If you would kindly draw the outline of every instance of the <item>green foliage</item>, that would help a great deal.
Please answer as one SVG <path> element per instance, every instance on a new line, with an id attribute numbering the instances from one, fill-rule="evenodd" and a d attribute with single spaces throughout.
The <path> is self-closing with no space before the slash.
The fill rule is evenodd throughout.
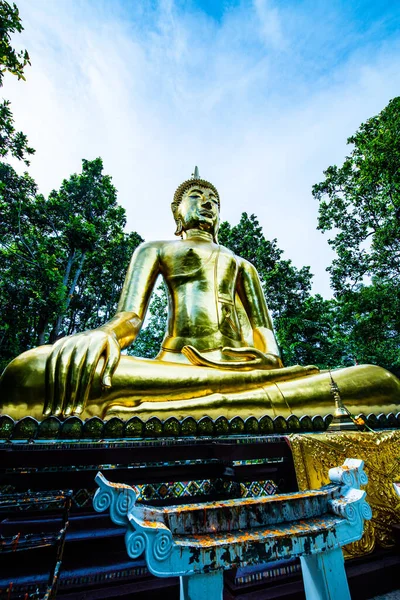
<path id="1" fill-rule="evenodd" d="M 19 160 L 23 160 L 28 167 L 30 163 L 26 156 L 34 154 L 35 150 L 28 146 L 27 136 L 21 132 L 17 132 L 14 125 L 14 121 L 10 107 L 10 102 L 7 100 L 3 100 L 0 104 L 0 157 L 6 158 L 10 155 Z"/>
<path id="2" fill-rule="evenodd" d="M 31 62 L 27 51 L 25 50 L 18 52 L 11 46 L 11 39 L 10 34 L 16 32 L 20 33 L 23 29 L 17 6 L 15 4 L 11 5 L 4 0 L 0 0 L 0 88 L 3 85 L 4 73 L 8 72 L 16 76 L 20 79 L 25 80 L 24 71 L 25 66 Z M 29 147 L 26 135 L 15 130 L 14 122 L 9 101 L 3 100 L 0 104 L 0 156 L 4 158 L 10 155 L 29 164 L 28 156 L 34 153 L 33 148 Z"/>
<path id="3" fill-rule="evenodd" d="M 347 140 L 353 149 L 340 168 L 334 164 L 324 172 L 325 180 L 313 186 L 313 195 L 319 202 L 319 227 L 323 232 L 334 231 L 334 236 L 328 241 L 337 254 L 328 270 L 331 275 L 332 286 L 337 296 L 341 321 L 346 324 L 346 341 L 357 362 L 373 362 L 398 371 L 400 367 L 400 322 L 398 318 L 400 295 L 400 96 L 390 101 L 381 113 L 362 124 L 356 133 Z"/>
<path id="4" fill-rule="evenodd" d="M 22 350 L 27 349 L 30 338 L 29 315 L 34 314 L 38 307 L 38 298 L 40 294 L 40 286 L 37 291 L 32 289 L 37 282 L 39 286 L 41 282 L 37 268 L 37 264 L 28 251 L 22 230 L 24 217 L 20 215 L 24 207 L 30 207 L 34 201 L 37 190 L 35 182 L 26 174 L 20 177 L 9 165 L 0 162 L 0 313 L 1 317 L 0 328 L 0 347 L 2 366 Z"/>
<path id="5" fill-rule="evenodd" d="M 87 258 L 77 283 L 63 323 L 63 332 L 68 335 L 88 329 L 93 329 L 100 326 L 115 314 L 118 301 L 121 293 L 126 271 L 133 253 L 136 248 L 143 240 L 136 232 L 124 233 L 121 228 L 113 237 L 97 247 L 94 251 L 87 254 Z"/>
<path id="6" fill-rule="evenodd" d="M 128 352 L 130 355 L 148 358 L 153 358 L 159 353 L 166 328 L 167 322 L 167 297 L 164 284 L 161 284 L 153 294 L 149 309 L 150 311 L 150 316 L 147 323 L 140 333 L 134 344 L 130 348 Z"/>
<path id="7" fill-rule="evenodd" d="M 331 274 L 333 287 L 336 292 L 342 292 L 353 288 L 354 284 L 361 283 L 365 276 L 373 276 L 385 280 L 393 280 L 400 284 L 400 96 L 390 101 L 388 105 L 379 115 L 368 120 L 347 142 L 353 145 L 352 151 L 345 161 L 342 167 L 331 166 L 324 173 L 326 179 L 313 187 L 313 195 L 319 202 L 319 227 L 322 231 L 335 230 L 335 237 L 328 241 L 337 253 L 337 257 L 328 269 Z"/>
<path id="8" fill-rule="evenodd" d="M 342 343 L 353 363 L 366 363 L 377 364 L 390 370 L 399 376 L 400 372 L 400 288 L 392 283 L 375 282 L 368 286 L 359 286 L 355 289 L 347 292 L 337 302 L 337 310 L 336 323 L 341 335 Z"/>
<path id="9" fill-rule="evenodd" d="M 280 320 L 278 333 L 281 346 L 284 350 L 283 354 L 287 365 L 296 363 L 304 365 L 314 364 L 323 369 L 354 365 L 354 357 L 349 355 L 342 332 L 337 301 L 323 299 L 319 294 L 305 299 L 297 315 L 287 317 L 283 315 Z"/>
<path id="10" fill-rule="evenodd" d="M 24 29 L 19 15 L 19 11 L 15 3 L 11 6 L 6 0 L 0 0 L 0 62 L 1 66 L 0 71 L 0 86 L 3 85 L 4 72 L 7 71 L 21 79 L 25 80 L 24 73 L 24 68 L 27 64 L 31 64 L 28 52 L 24 50 L 17 52 L 12 47 L 10 34 L 16 32 L 21 33 Z"/>
<path id="11" fill-rule="evenodd" d="M 52 192 L 47 200 L 37 193 L 35 182 L 26 174 L 20 177 L 9 165 L 0 164 L 0 313 L 4 317 L 0 323 L 1 359 L 3 365 L 20 352 L 39 344 L 53 342 L 59 337 L 98 326 L 114 314 L 128 264 L 133 251 L 142 240 L 137 233 L 124 234 L 125 210 L 116 202 L 116 191 L 109 176 L 102 174 L 103 162 L 99 158 L 92 161 L 83 161 L 82 173 L 73 175 L 62 183 L 60 190 Z"/>

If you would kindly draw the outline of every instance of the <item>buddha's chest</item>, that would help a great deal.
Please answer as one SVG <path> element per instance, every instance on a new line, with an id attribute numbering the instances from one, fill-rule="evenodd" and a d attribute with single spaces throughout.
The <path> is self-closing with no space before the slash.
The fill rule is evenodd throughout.
<path id="1" fill-rule="evenodd" d="M 181 286 L 187 284 L 193 284 L 197 283 L 200 289 L 212 289 L 218 292 L 230 295 L 235 287 L 238 269 L 236 259 L 232 252 L 214 244 L 199 244 L 183 243 L 166 252 L 162 260 L 162 268 L 163 274 L 170 287 Z"/>

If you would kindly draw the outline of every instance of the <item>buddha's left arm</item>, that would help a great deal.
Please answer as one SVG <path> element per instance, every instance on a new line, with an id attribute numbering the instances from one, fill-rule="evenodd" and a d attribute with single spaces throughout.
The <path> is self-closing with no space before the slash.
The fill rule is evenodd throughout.
<path id="1" fill-rule="evenodd" d="M 273 330 L 272 321 L 267 305 L 257 271 L 253 265 L 245 260 L 241 259 L 239 270 L 237 289 L 238 293 L 249 319 L 253 332 L 253 339 L 254 347 L 266 354 L 276 357 L 279 366 L 283 366 L 280 358 L 280 354 Z"/>

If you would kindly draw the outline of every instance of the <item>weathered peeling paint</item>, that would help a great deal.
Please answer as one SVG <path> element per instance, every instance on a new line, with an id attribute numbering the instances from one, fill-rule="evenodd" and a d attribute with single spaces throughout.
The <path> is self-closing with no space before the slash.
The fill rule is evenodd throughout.
<path id="1" fill-rule="evenodd" d="M 95 510 L 109 509 L 112 520 L 127 525 L 126 544 L 128 553 L 132 558 L 144 553 L 149 570 L 155 575 L 163 577 L 182 576 L 181 599 L 189 598 L 185 590 L 193 587 L 186 579 L 198 576 L 202 589 L 209 584 L 222 586 L 220 579 L 204 579 L 204 576 L 231 568 L 249 566 L 299 556 L 306 574 L 305 579 L 306 590 L 315 589 L 315 578 L 321 600 L 347 600 L 349 596 L 341 548 L 345 544 L 361 538 L 364 520 L 371 517 L 371 510 L 365 499 L 365 492 L 360 490 L 360 483 L 367 483 L 362 461 L 352 459 L 330 472 L 332 483 L 318 490 L 256 498 L 227 500 L 216 502 L 191 503 L 160 508 L 136 503 L 137 494 L 133 489 L 121 484 L 110 484 L 99 474 L 96 479 L 99 485 L 94 501 Z"/>

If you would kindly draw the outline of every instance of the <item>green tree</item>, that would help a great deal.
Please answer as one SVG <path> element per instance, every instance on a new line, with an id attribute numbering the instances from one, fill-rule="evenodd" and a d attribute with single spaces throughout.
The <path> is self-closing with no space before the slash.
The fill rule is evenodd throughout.
<path id="1" fill-rule="evenodd" d="M 0 280 L 0 308 L 2 316 L 0 323 L 0 367 L 10 357 L 16 354 L 21 347 L 25 348 L 29 338 L 29 327 L 23 317 L 24 310 L 18 312 L 17 307 L 23 307 L 35 302 L 32 297 L 25 297 L 24 286 L 29 280 L 34 266 L 33 260 L 24 261 L 19 251 L 24 245 L 24 237 L 21 233 L 22 218 L 21 213 L 21 206 L 31 202 L 37 193 L 36 184 L 27 174 L 20 176 L 7 164 L 0 162 L 0 271 L 2 276 Z M 25 81 L 24 67 L 31 62 L 27 50 L 18 52 L 11 46 L 11 34 L 22 32 L 23 28 L 17 6 L 10 4 L 4 0 L 0 0 L 0 87 L 4 86 L 4 74 L 8 72 Z M 26 135 L 21 132 L 16 131 L 9 101 L 4 99 L 0 104 L 0 157 L 4 159 L 12 157 L 22 160 L 29 166 L 28 156 L 34 153 L 33 148 L 29 147 Z M 20 249 L 15 242 L 16 236 L 19 240 Z"/>
<path id="2" fill-rule="evenodd" d="M 368 286 L 357 286 L 354 290 L 348 291 L 336 301 L 337 305 L 337 313 L 335 319 L 335 327 L 342 340 L 351 364 L 364 363 L 377 364 L 390 370 L 396 375 L 400 376 L 400 291 L 397 285 L 377 281 Z"/>
<path id="3" fill-rule="evenodd" d="M 19 52 L 15 51 L 11 44 L 11 34 L 18 32 L 22 32 L 23 28 L 18 9 L 15 4 L 12 5 L 4 0 L 0 0 L 0 87 L 3 87 L 4 74 L 8 72 L 16 76 L 20 79 L 25 80 L 24 71 L 25 66 L 31 63 L 27 50 L 23 50 Z M 3 100 L 0 104 L 0 155 L 3 159 L 9 156 L 22 160 L 29 166 L 28 156 L 34 153 L 33 148 L 29 147 L 26 135 L 21 132 L 16 131 L 13 117 L 8 100 Z"/>
<path id="4" fill-rule="evenodd" d="M 306 298 L 297 314 L 281 317 L 279 325 L 279 339 L 284 352 L 286 364 L 314 364 L 323 369 L 354 365 L 356 361 L 349 348 L 346 335 L 348 328 L 342 320 L 338 303 L 335 299 L 327 300 L 318 295 Z"/>
<path id="5" fill-rule="evenodd" d="M 0 324 L 1 358 L 3 365 L 17 354 L 33 346 L 54 341 L 59 337 L 99 325 L 114 313 L 131 254 L 142 240 L 137 233 L 124 234 L 125 210 L 116 202 L 116 191 L 109 176 L 102 174 L 103 165 L 101 159 L 83 162 L 82 173 L 73 175 L 62 183 L 60 190 L 52 192 L 47 199 L 37 193 L 36 185 L 28 175 L 18 176 L 10 166 L 0 163 L 0 180 L 3 184 L 0 195 L 0 270 L 2 283 L 0 287 L 0 308 L 3 319 Z"/>
<path id="6" fill-rule="evenodd" d="M 27 64 L 31 64 L 28 52 L 25 49 L 17 53 L 11 45 L 11 34 L 15 32 L 21 33 L 24 29 L 19 15 L 19 11 L 14 2 L 12 6 L 6 0 L 0 0 L 0 23 L 1 27 L 0 40 L 0 54 L 1 58 L 0 79 L 0 87 L 3 83 L 4 73 L 7 71 L 21 79 L 25 80 L 24 69 Z"/>
<path id="7" fill-rule="evenodd" d="M 110 241 L 116 236 L 121 234 L 126 221 L 125 211 L 117 202 L 117 194 L 110 177 L 102 173 L 103 167 L 102 160 L 98 158 L 92 161 L 82 160 L 82 173 L 72 175 L 68 180 L 64 180 L 59 190 L 51 192 L 47 201 L 43 203 L 42 214 L 46 216 L 46 223 L 54 233 L 49 236 L 58 238 L 58 253 L 57 262 L 59 275 L 62 280 L 60 291 L 61 301 L 58 306 L 50 307 L 45 319 L 44 331 L 49 322 L 53 322 L 49 342 L 55 341 L 64 332 L 63 320 L 68 312 L 80 279 L 85 262 L 90 258 L 92 263 L 97 258 L 102 259 Z"/>
<path id="8" fill-rule="evenodd" d="M 325 180 L 313 186 L 313 195 L 319 202 L 319 229 L 324 232 L 333 231 L 334 235 L 328 241 L 337 254 L 328 270 L 331 275 L 332 286 L 337 296 L 341 317 L 348 327 L 346 338 L 357 362 L 374 362 L 395 370 L 400 368 L 400 321 L 399 317 L 400 295 L 400 96 L 390 101 L 380 114 L 367 120 L 348 141 L 353 148 L 341 167 L 333 165 L 324 172 Z"/>
<path id="9" fill-rule="evenodd" d="M 333 287 L 336 293 L 352 289 L 355 284 L 364 282 L 367 276 L 400 283 L 400 96 L 390 101 L 387 107 L 379 114 L 360 126 L 359 130 L 347 140 L 353 149 L 340 168 L 335 165 L 331 166 L 324 172 L 325 180 L 313 186 L 313 195 L 319 202 L 319 221 L 318 228 L 324 232 L 333 230 L 336 234 L 328 241 L 338 255 L 328 269 L 331 274 Z"/>
<path id="10" fill-rule="evenodd" d="M 153 358 L 159 353 L 166 328 L 167 322 L 167 297 L 164 284 L 160 284 L 153 294 L 149 308 L 149 317 L 134 344 L 129 348 L 128 352 L 130 355 L 148 358 Z"/>
<path id="11" fill-rule="evenodd" d="M 73 175 L 46 199 L 39 194 L 35 182 L 26 174 L 19 176 L 9 164 L 0 161 L 0 362 L 2 367 L 13 357 L 35 345 L 55 341 L 58 337 L 100 325 L 114 313 L 130 256 L 142 239 L 137 233 L 124 234 L 125 210 L 116 202 L 116 191 L 109 176 L 103 175 L 101 158 L 93 161 L 83 161 L 82 173 Z M 0 88 L 3 84 L 6 71 L 24 80 L 24 67 L 31 63 L 27 51 L 16 52 L 11 43 L 11 35 L 23 30 L 18 8 L 4 0 L 0 0 Z M 34 151 L 28 144 L 26 135 L 16 131 L 9 101 L 5 100 L 0 104 L 0 157 L 4 159 L 12 157 L 22 160 L 28 165 L 28 158 Z"/>
<path id="12" fill-rule="evenodd" d="M 95 251 L 88 254 L 79 277 L 68 308 L 63 319 L 63 332 L 68 335 L 88 329 L 93 329 L 103 324 L 115 314 L 117 305 L 130 259 L 135 249 L 144 240 L 135 232 L 125 233 L 121 230 L 98 246 Z"/>
<path id="13" fill-rule="evenodd" d="M 28 250 L 26 243 L 25 235 L 27 228 L 25 224 L 29 210 L 35 201 L 37 190 L 35 182 L 26 174 L 19 176 L 12 167 L 4 163 L 0 163 L 0 317 L 0 350 L 2 366 L 11 358 L 28 347 L 31 338 L 32 318 L 38 308 L 38 297 L 41 280 L 38 281 L 38 291 L 32 289 L 37 279 L 37 263 Z"/>

